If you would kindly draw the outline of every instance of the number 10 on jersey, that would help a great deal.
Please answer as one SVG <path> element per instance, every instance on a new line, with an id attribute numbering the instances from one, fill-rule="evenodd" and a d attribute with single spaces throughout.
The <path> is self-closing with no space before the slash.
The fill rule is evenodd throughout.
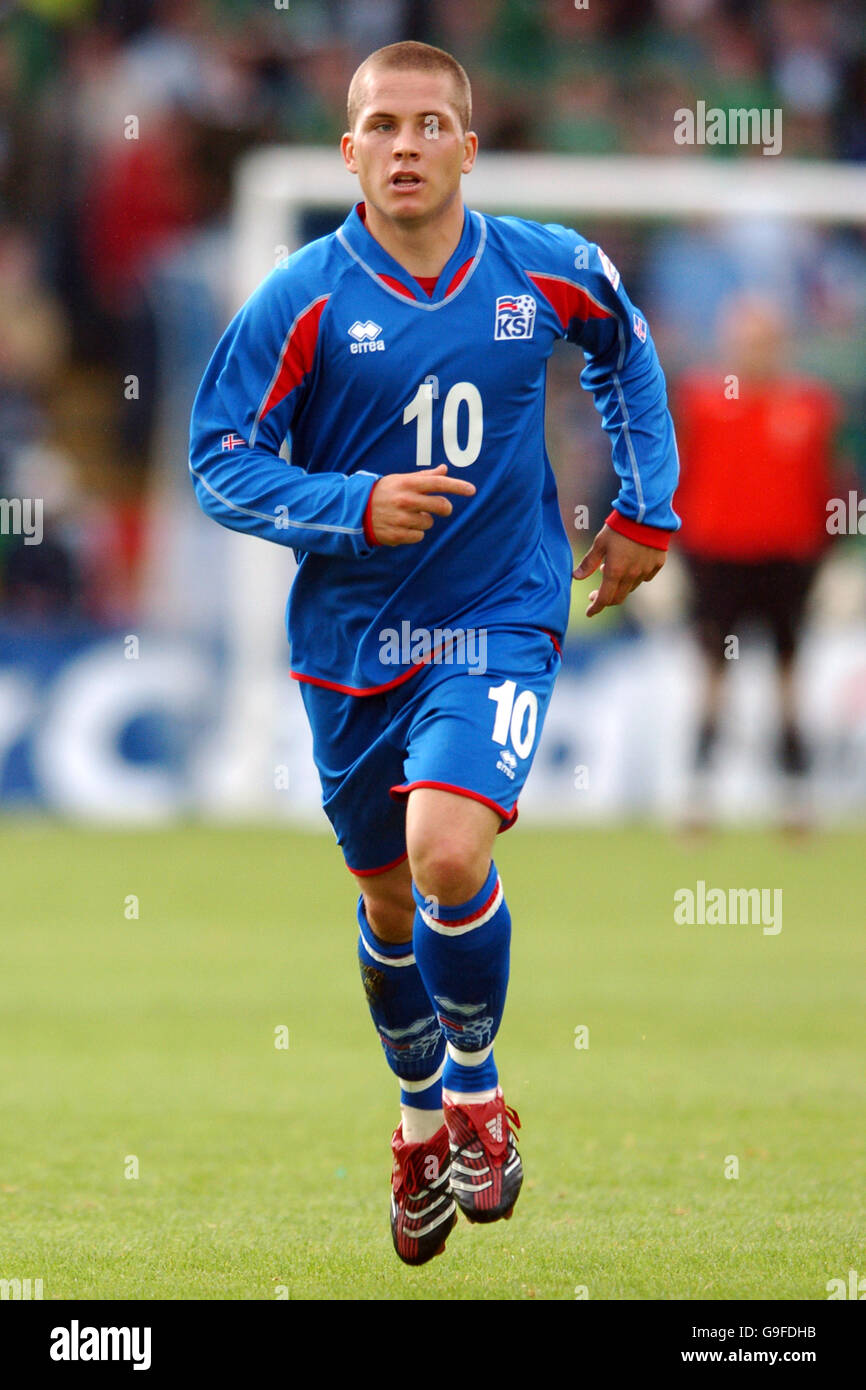
<path id="1" fill-rule="evenodd" d="M 483 407 L 480 393 L 473 383 L 464 381 L 453 384 L 443 402 L 442 417 L 442 443 L 448 462 L 457 467 L 467 467 L 476 461 L 481 450 L 483 434 Z M 433 384 L 425 381 L 421 383 L 413 399 L 403 410 L 403 425 L 416 421 L 416 467 L 431 467 L 433 463 Z M 465 442 L 461 445 L 460 434 L 463 427 L 461 406 L 466 406 Z"/>

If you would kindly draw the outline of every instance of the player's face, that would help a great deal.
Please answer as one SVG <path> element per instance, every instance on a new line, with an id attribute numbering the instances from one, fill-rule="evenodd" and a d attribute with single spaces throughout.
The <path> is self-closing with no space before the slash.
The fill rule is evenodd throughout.
<path id="1" fill-rule="evenodd" d="M 430 221 L 452 202 L 459 189 L 461 174 L 471 170 L 477 149 L 477 137 L 471 132 L 463 132 L 455 105 L 451 79 L 446 73 L 371 71 L 366 80 L 365 98 L 352 132 L 343 137 L 342 150 L 348 169 L 357 174 L 365 200 L 384 216 L 405 224 Z"/>

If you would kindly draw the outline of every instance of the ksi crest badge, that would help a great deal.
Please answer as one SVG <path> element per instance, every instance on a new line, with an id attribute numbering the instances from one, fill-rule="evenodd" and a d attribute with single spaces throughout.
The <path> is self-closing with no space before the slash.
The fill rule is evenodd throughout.
<path id="1" fill-rule="evenodd" d="M 500 296 L 496 301 L 495 326 L 495 340 L 512 339 L 530 339 L 533 335 L 536 312 L 536 301 L 531 295 L 522 294 L 516 297 Z"/>

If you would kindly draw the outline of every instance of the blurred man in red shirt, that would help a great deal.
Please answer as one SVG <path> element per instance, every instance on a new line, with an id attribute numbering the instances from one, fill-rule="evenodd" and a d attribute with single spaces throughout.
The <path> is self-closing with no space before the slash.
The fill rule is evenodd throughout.
<path id="1" fill-rule="evenodd" d="M 695 760 L 698 771 L 707 769 L 717 739 L 726 659 L 738 651 L 728 639 L 739 635 L 743 623 L 753 619 L 769 629 L 776 653 L 781 725 L 777 756 L 785 773 L 797 777 L 807 771 L 807 756 L 797 717 L 793 673 L 805 605 L 821 556 L 828 544 L 827 503 L 834 494 L 834 439 L 840 410 L 833 392 L 822 382 L 786 372 L 782 361 L 787 328 L 777 306 L 752 294 L 732 301 L 723 322 L 724 359 L 731 372 L 689 373 L 680 381 L 675 414 L 682 470 L 676 505 L 683 522 L 679 542 L 692 582 L 692 621 L 707 664 Z"/>

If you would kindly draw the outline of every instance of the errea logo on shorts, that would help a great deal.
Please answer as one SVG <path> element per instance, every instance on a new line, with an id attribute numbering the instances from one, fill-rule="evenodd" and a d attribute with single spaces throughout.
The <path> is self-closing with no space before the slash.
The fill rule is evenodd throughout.
<path id="1" fill-rule="evenodd" d="M 354 340 L 349 346 L 352 354 L 384 350 L 386 342 L 378 337 L 382 331 L 382 327 L 369 319 L 364 322 L 357 320 L 349 327 L 348 333 Z"/>
<path id="2" fill-rule="evenodd" d="M 510 780 L 514 780 L 517 766 L 517 759 L 514 753 L 510 749 L 505 749 L 500 755 L 496 764 L 496 769 L 504 772 Z"/>
<path id="3" fill-rule="evenodd" d="M 527 340 L 533 337 L 536 308 L 536 301 L 531 295 L 522 294 L 515 297 L 509 296 L 499 296 L 496 301 L 495 322 L 495 340 Z"/>

